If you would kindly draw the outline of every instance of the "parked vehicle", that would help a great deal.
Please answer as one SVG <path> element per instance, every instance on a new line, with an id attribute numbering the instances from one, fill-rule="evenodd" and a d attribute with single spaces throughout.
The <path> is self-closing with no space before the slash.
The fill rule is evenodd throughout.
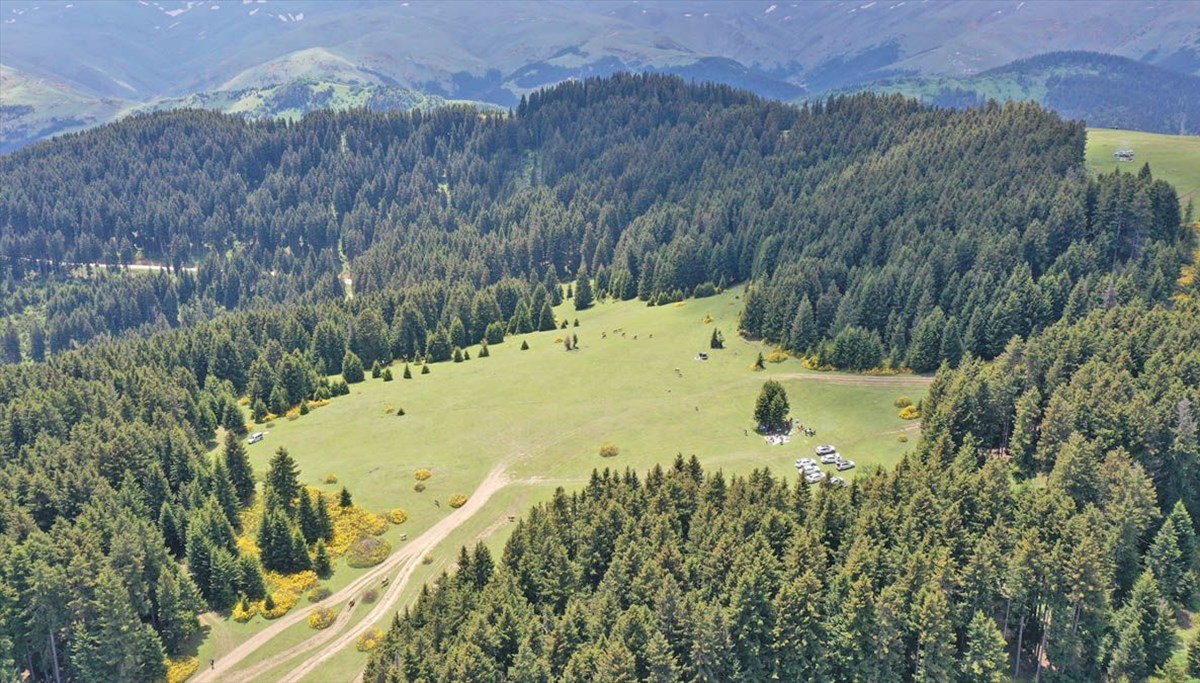
<path id="1" fill-rule="evenodd" d="M 249 435 L 247 442 L 249 444 L 254 444 L 262 441 L 265 435 L 264 432 L 256 432 Z"/>
<path id="2" fill-rule="evenodd" d="M 827 453 L 820 456 L 820 462 L 824 464 L 832 464 L 836 462 L 840 457 L 839 453 L 833 452 L 831 453 Z"/>
<path id="3" fill-rule="evenodd" d="M 820 445 L 816 447 L 815 451 L 817 455 L 822 456 L 829 454 L 836 453 L 836 448 L 831 445 Z"/>
<path id="4" fill-rule="evenodd" d="M 855 463 L 853 461 L 845 460 L 843 459 L 835 464 L 837 471 L 844 471 L 852 469 L 855 467 Z"/>
<path id="5" fill-rule="evenodd" d="M 805 481 L 810 484 L 814 484 L 823 481 L 825 477 L 824 473 L 818 471 L 814 471 L 808 473 L 805 477 Z"/>

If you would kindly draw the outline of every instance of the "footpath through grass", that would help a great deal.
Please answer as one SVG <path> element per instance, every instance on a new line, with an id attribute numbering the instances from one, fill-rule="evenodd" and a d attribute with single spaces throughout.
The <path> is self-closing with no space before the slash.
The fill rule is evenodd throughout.
<path id="1" fill-rule="evenodd" d="M 1183 206 L 1189 199 L 1200 200 L 1200 136 L 1178 136 L 1117 129 L 1089 128 L 1087 132 L 1086 157 L 1087 168 L 1094 173 L 1111 173 L 1116 167 L 1134 173 L 1148 161 L 1154 177 L 1164 179 L 1178 190 Z M 1135 155 L 1133 162 L 1118 162 L 1112 154 L 1119 149 L 1132 149 Z"/>
<path id="2" fill-rule="evenodd" d="M 408 510 L 410 520 L 386 533 L 394 548 L 402 547 L 401 534 L 414 538 L 448 513 L 447 498 L 454 493 L 470 494 L 496 462 L 504 462 L 514 485 L 461 529 L 437 549 L 430 570 L 446 568 L 461 544 L 484 540 L 498 550 L 511 525 L 508 518 L 549 497 L 556 486 L 581 487 L 595 467 L 633 468 L 641 473 L 656 464 L 668 465 L 677 453 L 697 456 L 706 469 L 742 474 L 764 467 L 795 480 L 794 459 L 811 455 L 816 444 L 832 443 L 859 466 L 851 475 L 894 463 L 916 440 L 916 423 L 901 420 L 893 403 L 902 394 L 916 402 L 924 396 L 927 379 L 909 376 L 882 378 L 806 371 L 795 359 L 768 365 L 764 372 L 750 370 L 756 355 L 768 347 L 738 339 L 735 325 L 742 306 L 740 287 L 714 297 L 655 308 L 640 302 L 603 303 L 578 313 L 569 300 L 555 311 L 559 319 L 579 320 L 581 326 L 517 336 L 491 347 L 489 358 L 478 358 L 478 347 L 470 348 L 471 361 L 433 364 L 427 376 L 413 366 L 413 380 L 402 380 L 403 364 L 395 365 L 393 382 L 371 379 L 353 386 L 350 394 L 295 420 L 277 419 L 261 443 L 248 447 L 255 470 L 263 471 L 276 447 L 285 446 L 300 465 L 302 482 L 335 491 L 345 484 L 358 504 L 381 514 L 397 507 Z M 788 445 L 771 446 L 753 431 L 752 407 L 764 380 L 778 378 L 787 390 L 794 416 L 817 431 L 815 437 L 794 436 Z M 219 623 L 201 650 L 202 663 L 223 653 L 222 642 L 236 641 L 263 623 L 257 618 L 248 624 Z M 341 564 L 329 585 L 336 589 L 359 574 Z M 423 492 L 414 491 L 416 469 L 429 468 L 433 473 Z M 725 350 L 708 349 L 714 326 L 726 336 Z M 286 642 L 272 643 L 252 659 L 259 660 L 286 649 Z M 578 335 L 579 350 L 567 352 L 558 340 L 568 334 Z M 618 446 L 619 456 L 603 459 L 598 452 L 606 442 Z M 419 572 L 406 594 L 414 595 L 431 572 Z M 339 478 L 335 486 L 323 483 L 328 472 Z"/>

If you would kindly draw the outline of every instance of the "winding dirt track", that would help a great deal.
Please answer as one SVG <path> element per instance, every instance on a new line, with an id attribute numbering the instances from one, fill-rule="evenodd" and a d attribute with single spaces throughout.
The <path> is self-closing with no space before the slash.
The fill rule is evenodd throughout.
<path id="1" fill-rule="evenodd" d="M 191 683 L 220 683 L 252 680 L 304 652 L 329 643 L 282 679 L 288 681 L 297 680 L 346 647 L 352 646 L 359 635 L 395 608 L 407 584 L 425 556 L 452 532 L 481 509 L 494 494 L 509 483 L 502 465 L 498 465 L 484 479 L 463 506 L 455 510 L 380 564 L 318 604 L 295 608 L 254 635 L 216 662 L 215 667 L 199 671 Z M 336 621 L 327 629 L 316 632 L 301 643 L 245 669 L 235 670 L 236 665 L 290 627 L 304 621 L 314 609 L 347 603 L 367 588 L 377 586 L 397 568 L 401 569 L 392 579 L 387 589 L 363 619 L 338 638 L 339 633 L 346 630 L 352 620 L 355 608 L 350 606 L 340 612 Z"/>

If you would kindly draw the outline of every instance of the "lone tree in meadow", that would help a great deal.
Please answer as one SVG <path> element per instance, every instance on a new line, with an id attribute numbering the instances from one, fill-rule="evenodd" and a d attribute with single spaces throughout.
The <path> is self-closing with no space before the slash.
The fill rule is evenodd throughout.
<path id="1" fill-rule="evenodd" d="M 786 421 L 790 408 L 785 390 L 780 383 L 774 380 L 768 380 L 763 386 L 755 406 L 754 418 L 762 431 L 769 433 L 783 431 L 786 427 Z"/>
<path id="2" fill-rule="evenodd" d="M 710 340 L 710 348 L 715 350 L 724 348 L 724 338 L 722 334 L 719 330 L 714 328 Z"/>

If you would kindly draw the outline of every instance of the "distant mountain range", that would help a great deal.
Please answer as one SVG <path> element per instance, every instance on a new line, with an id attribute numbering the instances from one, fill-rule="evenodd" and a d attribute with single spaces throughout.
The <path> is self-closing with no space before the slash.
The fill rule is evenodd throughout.
<path id="1" fill-rule="evenodd" d="M 1122 128 L 1173 134 L 1200 134 L 1200 77 L 1175 72 L 1118 56 L 1087 52 L 1056 52 L 1022 60 L 969 77 L 891 79 L 862 86 L 859 90 L 901 93 L 935 105 L 960 108 L 978 105 L 990 100 L 1036 100 L 1067 118 L 1085 120 L 1091 127 Z"/>
<path id="2" fill-rule="evenodd" d="M 689 79 L 719 81 L 778 99 L 793 99 L 888 79 L 967 78 L 1023 58 L 1052 51 L 1084 50 L 1115 54 L 1189 74 L 1200 73 L 1200 5 L 1194 2 L 1146 1 L 1130 12 L 1128 3 L 983 0 L 972 2 L 885 0 L 774 2 L 767 0 L 626 0 L 463 2 L 338 0 L 134 0 L 121 2 L 0 0 L 0 152 L 55 133 L 89 126 L 138 109 L 197 105 L 261 115 L 296 115 L 321 106 L 426 106 L 457 98 L 513 107 L 523 94 L 564 80 L 625 70 L 673 73 Z"/>

